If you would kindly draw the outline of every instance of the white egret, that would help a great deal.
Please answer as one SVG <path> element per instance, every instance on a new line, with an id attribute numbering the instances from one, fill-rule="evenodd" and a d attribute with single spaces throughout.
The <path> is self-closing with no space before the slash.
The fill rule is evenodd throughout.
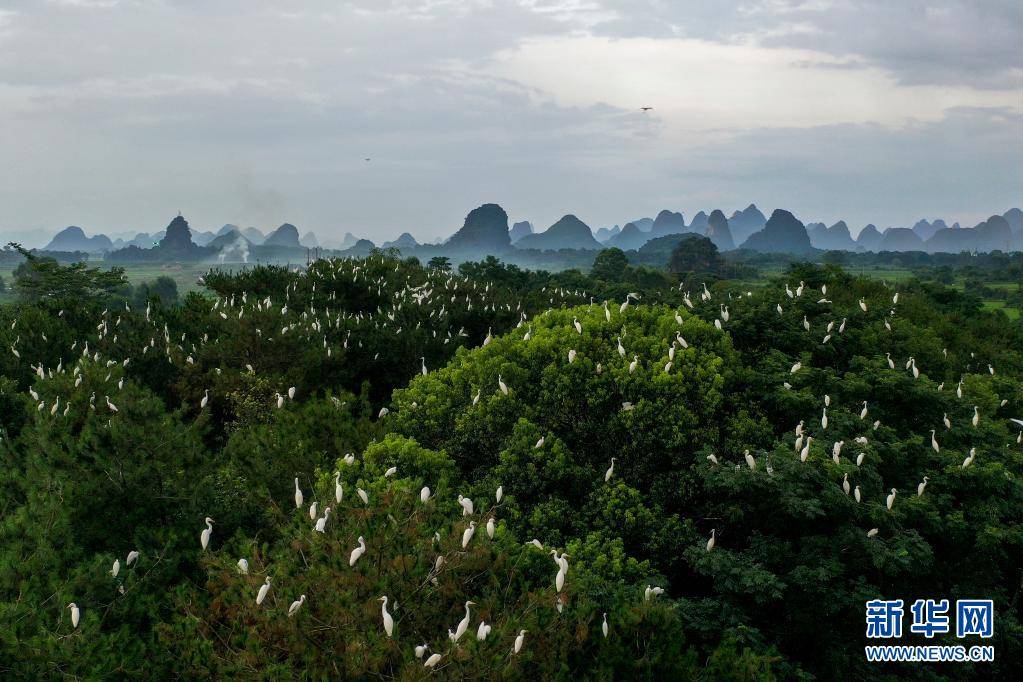
<path id="1" fill-rule="evenodd" d="M 473 515 L 474 511 L 474 505 L 473 501 L 469 498 L 459 494 L 458 497 L 458 504 L 462 507 L 463 511 L 463 516 Z"/>
<path id="2" fill-rule="evenodd" d="M 849 496 L 850 490 L 850 484 L 848 480 L 848 473 L 844 473 L 843 478 L 842 487 L 845 494 Z"/>
<path id="3" fill-rule="evenodd" d="M 504 395 L 508 395 L 509 391 L 508 387 L 503 380 L 501 375 L 499 373 L 498 381 L 498 385 L 499 389 Z"/>
<path id="4" fill-rule="evenodd" d="M 203 530 L 200 537 L 201 545 L 203 550 L 207 549 L 212 533 L 212 528 L 214 521 L 209 517 L 205 518 L 206 529 Z"/>
<path id="5" fill-rule="evenodd" d="M 395 475 L 397 471 L 397 467 L 391 467 L 385 471 L 384 476 L 386 479 Z"/>
<path id="6" fill-rule="evenodd" d="M 209 399 L 208 389 L 207 389 L 205 390 L 204 391 L 204 396 L 201 400 L 200 403 L 200 407 L 201 409 L 206 407 L 208 403 Z"/>
<path id="7" fill-rule="evenodd" d="M 478 641 L 484 641 L 492 630 L 492 626 L 485 623 L 485 621 L 481 621 L 478 627 L 476 635 Z"/>
<path id="8" fill-rule="evenodd" d="M 492 516 L 487 522 L 486 527 L 486 531 L 488 538 L 492 539 L 494 537 L 495 529 L 495 520 Z"/>
<path id="9" fill-rule="evenodd" d="M 469 525 L 463 533 L 462 538 L 462 545 L 463 549 L 466 548 L 473 537 L 475 533 L 476 525 L 476 521 L 471 521 Z"/>
<path id="10" fill-rule="evenodd" d="M 465 608 L 465 616 L 457 625 L 452 637 L 453 641 L 457 642 L 464 634 L 468 627 L 471 617 L 470 610 L 470 606 L 475 605 L 475 602 L 470 601 L 466 601 L 464 606 Z"/>
<path id="11" fill-rule="evenodd" d="M 833 445 L 833 452 L 832 457 L 835 464 L 840 464 L 840 453 L 845 441 L 836 441 Z"/>
<path id="12" fill-rule="evenodd" d="M 713 454 L 706 455 L 708 456 L 706 457 L 712 464 L 717 465 L 719 464 L 719 461 L 715 454 L 711 453 Z"/>
<path id="13" fill-rule="evenodd" d="M 541 437 L 536 443 L 534 446 L 534 449 L 539 449 L 543 447 L 545 441 L 545 437 Z"/>
<path id="14" fill-rule="evenodd" d="M 936 453 L 940 453 L 940 448 L 938 443 L 935 437 L 935 430 L 931 429 L 931 447 Z"/>
<path id="15" fill-rule="evenodd" d="M 918 497 L 922 496 L 925 490 L 927 484 L 929 480 L 928 476 L 924 476 L 922 481 L 918 484 L 917 489 L 917 495 Z"/>
<path id="16" fill-rule="evenodd" d="M 249 565 L 247 559 L 243 557 L 238 560 L 237 565 L 239 572 L 244 575 L 248 575 Z"/>
<path id="17" fill-rule="evenodd" d="M 420 659 L 424 656 L 426 651 L 429 649 L 429 645 L 424 643 L 415 647 L 414 650 L 416 658 Z"/>
<path id="18" fill-rule="evenodd" d="M 886 499 L 886 506 L 889 511 L 892 509 L 897 493 L 897 489 L 892 488 L 890 493 Z"/>
<path id="19" fill-rule="evenodd" d="M 340 470 L 335 473 L 335 497 L 336 503 L 340 504 L 343 498 L 343 489 L 342 485 L 340 481 Z"/>
<path id="20" fill-rule="evenodd" d="M 80 610 L 76 603 L 70 602 L 67 607 L 70 611 L 70 615 L 73 629 L 77 628 L 79 623 L 80 617 Z"/>
<path id="21" fill-rule="evenodd" d="M 521 630 L 516 638 L 515 637 L 512 653 L 515 654 L 519 653 L 523 645 L 524 641 L 525 634 L 527 633 L 527 630 Z"/>
<path id="22" fill-rule="evenodd" d="M 420 492 L 420 498 L 421 502 L 426 503 L 430 499 L 431 493 L 429 486 L 424 486 Z"/>
<path id="23" fill-rule="evenodd" d="M 972 418 L 972 423 L 973 427 L 977 427 L 979 423 L 979 410 L 978 406 L 974 406 L 974 414 Z"/>
<path id="24" fill-rule="evenodd" d="M 288 617 L 294 616 L 305 601 L 306 599 L 306 595 L 302 594 L 298 600 L 292 602 L 288 610 Z"/>
<path id="25" fill-rule="evenodd" d="M 297 476 L 294 480 L 295 485 L 294 502 L 295 500 L 296 510 L 302 507 L 304 500 L 304 496 L 299 486 L 299 480 Z"/>
<path id="26" fill-rule="evenodd" d="M 706 546 L 706 551 L 710 552 L 714 547 L 716 543 L 716 529 L 712 529 L 711 537 L 708 540 Z"/>
<path id="27" fill-rule="evenodd" d="M 358 539 L 358 546 L 354 549 L 352 551 L 350 555 L 349 565 L 354 566 L 359 559 L 366 551 L 367 547 L 363 536 L 360 535 Z"/>
<path id="28" fill-rule="evenodd" d="M 859 417 L 861 420 L 865 419 L 868 413 L 867 402 L 868 401 L 863 401 L 863 407 L 860 413 Z"/>
<path id="29" fill-rule="evenodd" d="M 262 604 L 266 597 L 270 588 L 271 584 L 271 578 L 267 576 L 264 583 L 257 592 L 256 601 L 257 606 Z"/>
<path id="30" fill-rule="evenodd" d="M 435 653 L 428 657 L 424 664 L 424 667 L 433 669 L 440 661 L 443 655 L 439 653 Z"/>
<path id="31" fill-rule="evenodd" d="M 363 502 L 364 504 L 369 505 L 369 497 L 367 491 L 361 488 L 357 488 L 357 494 Z"/>
<path id="32" fill-rule="evenodd" d="M 387 610 L 388 597 L 385 595 L 379 598 L 382 603 L 382 617 L 384 629 L 388 637 L 392 637 L 394 622 L 392 615 Z"/>
<path id="33" fill-rule="evenodd" d="M 604 477 L 604 481 L 607 482 L 612 478 L 614 471 L 614 467 L 616 458 L 612 456 L 610 466 L 606 471 Z"/>
<path id="34" fill-rule="evenodd" d="M 495 492 L 495 499 L 498 504 L 500 504 L 503 498 L 503 486 L 499 485 Z"/>
<path id="35" fill-rule="evenodd" d="M 288 398 L 293 400 L 295 396 L 296 391 L 296 387 L 293 386 L 288 388 Z"/>
<path id="36" fill-rule="evenodd" d="M 137 550 L 133 550 L 128 553 L 126 560 L 126 566 L 129 567 L 138 560 L 140 554 Z"/>
<path id="37" fill-rule="evenodd" d="M 601 628 L 604 638 L 607 638 L 609 634 L 609 626 L 607 620 L 607 616 L 606 611 L 603 615 L 603 620 Z"/>
<path id="38" fill-rule="evenodd" d="M 629 365 L 628 370 L 630 374 L 634 373 L 638 365 L 638 356 L 634 356 L 633 361 Z"/>
<path id="39" fill-rule="evenodd" d="M 871 528 L 867 533 L 867 537 L 870 538 L 874 537 L 879 533 L 879 529 L 877 528 Z"/>
<path id="40" fill-rule="evenodd" d="M 327 521 L 331 511 L 331 507 L 326 507 L 321 518 L 317 519 L 314 529 L 318 532 L 323 533 L 325 532 L 325 525 Z"/>
<path id="41" fill-rule="evenodd" d="M 756 471 L 756 462 L 754 457 L 750 453 L 748 449 L 744 453 L 744 457 L 746 462 L 748 466 L 751 471 Z"/>
<path id="42" fill-rule="evenodd" d="M 112 567 L 110 571 L 111 575 L 116 578 L 119 573 L 120 569 L 120 563 L 119 559 L 115 559 L 113 563 Z"/>
<path id="43" fill-rule="evenodd" d="M 317 502 L 313 501 L 308 510 L 309 516 L 311 520 L 316 520 L 317 516 Z"/>
<path id="44" fill-rule="evenodd" d="M 857 485 L 854 490 L 854 498 L 857 503 L 861 503 L 861 494 L 859 485 Z"/>

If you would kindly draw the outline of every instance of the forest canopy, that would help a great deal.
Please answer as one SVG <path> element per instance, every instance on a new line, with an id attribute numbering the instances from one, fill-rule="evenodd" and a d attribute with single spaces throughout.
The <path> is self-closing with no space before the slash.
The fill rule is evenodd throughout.
<path id="1" fill-rule="evenodd" d="M 1023 561 L 1023 435 L 1013 419 L 1023 417 L 1023 330 L 970 293 L 935 283 L 887 283 L 851 275 L 839 267 L 798 264 L 756 287 L 715 277 L 711 250 L 670 274 L 630 265 L 622 252 L 604 252 L 592 273 L 526 271 L 491 258 L 458 266 L 386 256 L 206 273 L 203 291 L 180 299 L 165 281 L 126 290 L 121 273 L 28 259 L 10 283 L 20 299 L 0 311 L 0 672 L 15 679 L 124 677 L 401 678 L 791 679 L 897 677 L 976 679 L 1019 677 L 1023 654 L 1019 601 Z M 926 597 L 993 599 L 995 662 L 929 668 L 864 661 L 864 601 Z M 953 635 L 920 642 L 953 644 Z"/>

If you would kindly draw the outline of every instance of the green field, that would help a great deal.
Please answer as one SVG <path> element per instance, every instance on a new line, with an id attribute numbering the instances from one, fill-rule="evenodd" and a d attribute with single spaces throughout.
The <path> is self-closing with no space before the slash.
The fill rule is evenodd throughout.
<path id="1" fill-rule="evenodd" d="M 183 297 L 193 291 L 203 291 L 202 287 L 197 280 L 214 265 L 208 264 L 174 263 L 154 263 L 152 264 L 126 264 L 122 266 L 130 284 L 135 285 L 148 281 L 152 281 L 162 276 L 171 277 L 177 283 L 179 294 Z M 7 285 L 11 283 L 14 268 L 10 266 L 0 267 L 0 276 Z M 110 267 L 102 261 L 91 262 L 90 267 Z M 6 302 L 12 300 L 9 293 L 0 294 L 0 302 Z M 230 271 L 236 271 L 246 266 L 230 265 L 223 268 Z"/>

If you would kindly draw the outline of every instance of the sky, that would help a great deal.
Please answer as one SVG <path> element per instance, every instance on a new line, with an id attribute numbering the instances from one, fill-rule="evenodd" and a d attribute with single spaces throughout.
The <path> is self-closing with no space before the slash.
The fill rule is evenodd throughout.
<path id="1" fill-rule="evenodd" d="M 865 224 L 908 227 L 921 218 L 974 223 L 1023 202 L 1023 3 L 1018 0 L 491 0 L 0 0 L 0 237 L 36 245 L 67 224 L 109 234 L 158 231 L 180 210 L 196 230 L 217 229 L 226 222 L 269 230 L 286 221 L 329 242 L 348 231 L 381 242 L 408 230 L 423 242 L 451 235 L 473 207 L 492 201 L 541 230 L 571 212 L 595 229 L 672 209 L 690 218 L 700 209 L 788 208 L 805 222 L 846 220 L 855 233 Z"/>

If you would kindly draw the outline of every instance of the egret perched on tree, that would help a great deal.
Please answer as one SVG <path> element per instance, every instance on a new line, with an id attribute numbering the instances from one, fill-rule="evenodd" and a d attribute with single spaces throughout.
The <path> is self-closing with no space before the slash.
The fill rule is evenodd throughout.
<path id="1" fill-rule="evenodd" d="M 601 628 L 604 638 L 607 638 L 609 634 L 609 628 L 606 611 L 603 615 L 603 620 Z"/>
<path id="2" fill-rule="evenodd" d="M 115 559 L 113 563 L 112 567 L 110 571 L 111 575 L 116 578 L 119 573 L 120 569 L 120 563 L 119 559 Z"/>
<path id="3" fill-rule="evenodd" d="M 206 528 L 202 532 L 200 537 L 201 545 L 203 550 L 207 549 L 212 533 L 212 528 L 214 521 L 210 517 L 206 517 L 205 520 Z"/>
<path id="4" fill-rule="evenodd" d="M 499 485 L 495 492 L 495 499 L 498 504 L 500 504 L 503 498 L 503 485 Z"/>
<path id="5" fill-rule="evenodd" d="M 917 489 L 917 495 L 918 497 L 922 496 L 925 490 L 927 484 L 929 480 L 928 476 L 924 476 L 922 481 L 918 484 Z"/>
<path id="6" fill-rule="evenodd" d="M 815 439 L 811 436 L 808 436 L 805 444 L 803 448 L 800 453 L 800 461 L 804 462 L 807 460 L 812 442 Z"/>
<path id="7" fill-rule="evenodd" d="M 879 533 L 879 529 L 877 528 L 871 528 L 867 533 L 867 537 L 870 538 L 874 537 Z"/>
<path id="8" fill-rule="evenodd" d="M 361 488 L 357 488 L 357 494 L 363 502 L 364 504 L 369 505 L 369 497 L 367 491 Z"/>
<path id="9" fill-rule="evenodd" d="M 850 493 L 850 484 L 848 480 L 848 473 L 843 474 L 843 481 L 842 485 L 844 493 L 847 495 Z"/>
<path id="10" fill-rule="evenodd" d="M 439 653 L 435 653 L 428 657 L 424 664 L 424 667 L 433 669 L 440 661 L 443 655 Z"/>
<path id="11" fill-rule="evenodd" d="M 492 630 L 492 626 L 485 623 L 485 621 L 481 621 L 478 627 L 476 635 L 478 641 L 484 641 Z"/>
<path id="12" fill-rule="evenodd" d="M 524 642 L 524 638 L 527 630 L 522 629 L 519 633 L 517 637 L 515 638 L 512 653 L 515 654 L 519 653 L 522 647 Z"/>
<path id="13" fill-rule="evenodd" d="M 126 560 L 126 566 L 129 567 L 138 560 L 140 554 L 137 550 L 133 550 L 128 553 Z"/>
<path id="14" fill-rule="evenodd" d="M 336 503 L 340 504 L 343 498 L 343 488 L 340 482 L 340 471 L 335 471 L 335 497 Z"/>
<path id="15" fill-rule="evenodd" d="M 940 453 L 940 448 L 935 436 L 936 431 L 932 429 L 931 432 L 931 447 L 936 453 Z"/>
<path id="16" fill-rule="evenodd" d="M 358 546 L 354 549 L 352 551 L 350 555 L 349 565 L 354 566 L 359 559 L 366 551 L 366 544 L 363 536 L 358 536 Z"/>
<path id="17" fill-rule="evenodd" d="M 754 457 L 750 453 L 748 449 L 744 453 L 744 457 L 746 462 L 748 466 L 751 471 L 756 471 L 756 462 Z"/>
<path id="18" fill-rule="evenodd" d="M 706 551 L 710 552 L 714 547 L 716 543 L 716 529 L 712 529 L 711 537 L 708 540 L 706 546 Z"/>
<path id="19" fill-rule="evenodd" d="M 288 610 L 288 617 L 292 617 L 299 609 L 304 603 L 306 599 L 306 595 L 302 594 L 298 600 L 292 602 Z"/>
<path id="20" fill-rule="evenodd" d="M 70 616 L 73 629 L 76 629 L 78 626 L 80 618 L 80 610 L 76 603 L 70 602 L 67 607 L 70 611 Z"/>
<path id="21" fill-rule="evenodd" d="M 886 499 L 886 506 L 889 511 L 892 509 L 897 493 L 897 489 L 892 488 L 890 493 Z"/>
<path id="22" fill-rule="evenodd" d="M 426 503 L 430 499 L 431 493 L 429 486 L 424 486 L 420 492 L 420 498 L 421 502 Z"/>
<path id="23" fill-rule="evenodd" d="M 317 517 L 317 503 L 315 500 L 310 506 L 308 511 L 310 519 L 315 521 Z"/>
<path id="24" fill-rule="evenodd" d="M 974 414 L 972 418 L 972 423 L 973 427 L 977 427 L 979 423 L 979 410 L 978 406 L 974 406 Z"/>
<path id="25" fill-rule="evenodd" d="M 657 587 L 648 585 L 644 591 L 644 601 L 650 601 L 651 597 L 655 597 L 661 595 L 664 591 L 662 587 L 656 586 Z"/>
<path id="26" fill-rule="evenodd" d="M 416 658 L 421 659 L 425 654 L 425 653 L 429 648 L 428 644 L 424 643 L 415 647 L 414 650 Z"/>
<path id="27" fill-rule="evenodd" d="M 257 593 L 256 600 L 257 606 L 261 605 L 265 599 L 269 591 L 271 584 L 271 578 L 267 576 L 263 585 L 259 589 Z"/>
<path id="28" fill-rule="evenodd" d="M 200 404 L 200 408 L 202 409 L 206 407 L 208 403 L 209 399 L 208 390 L 207 388 L 205 391 L 204 389 L 204 397 L 201 399 Z"/>
<path id="29" fill-rule="evenodd" d="M 854 490 L 854 498 L 857 503 L 860 503 L 861 499 L 861 494 L 859 485 L 857 485 Z"/>
<path id="30" fill-rule="evenodd" d="M 382 617 L 384 630 L 389 638 L 392 637 L 394 623 L 392 615 L 387 610 L 388 597 L 385 595 L 379 598 L 382 603 Z"/>
<path id="31" fill-rule="evenodd" d="M 239 572 L 244 575 L 248 575 L 249 565 L 247 559 L 243 557 L 238 560 L 237 565 Z"/>
<path id="32" fill-rule="evenodd" d="M 612 478 L 614 471 L 614 467 L 616 459 L 615 457 L 611 457 L 610 467 L 606 471 L 604 477 L 604 481 L 607 482 Z"/>
<path id="33" fill-rule="evenodd" d="M 499 373 L 498 381 L 498 385 L 499 389 L 504 395 L 508 395 L 509 391 L 508 387 L 503 380 L 501 375 Z"/>
<path id="34" fill-rule="evenodd" d="M 325 532 L 325 526 L 332 508 L 326 507 L 323 512 L 323 516 L 316 521 L 314 529 L 318 532 L 323 533 Z"/>
<path id="35" fill-rule="evenodd" d="M 457 642 L 464 634 L 468 627 L 471 617 L 470 610 L 470 606 L 475 605 L 475 602 L 470 601 L 466 601 L 464 606 L 465 608 L 465 616 L 457 625 L 452 637 L 453 641 Z"/>
<path id="36" fill-rule="evenodd" d="M 299 480 L 297 476 L 294 480 L 295 488 L 294 499 L 297 510 L 302 507 L 304 500 L 304 496 L 299 486 Z"/>
<path id="37" fill-rule="evenodd" d="M 486 526 L 486 531 L 488 538 L 492 539 L 494 537 L 495 529 L 495 519 L 492 517 L 488 519 Z"/>
<path id="38" fill-rule="evenodd" d="M 463 533 L 462 538 L 462 549 L 466 548 L 473 537 L 475 533 L 476 525 L 476 521 L 471 521 L 469 525 Z"/>
<path id="39" fill-rule="evenodd" d="M 462 507 L 463 511 L 463 516 L 473 515 L 474 511 L 474 505 L 473 501 L 469 498 L 459 494 L 458 497 L 458 504 Z"/>
<path id="40" fill-rule="evenodd" d="M 865 419 L 868 413 L 867 402 L 868 401 L 863 401 L 863 407 L 860 413 L 859 417 L 861 420 Z"/>

